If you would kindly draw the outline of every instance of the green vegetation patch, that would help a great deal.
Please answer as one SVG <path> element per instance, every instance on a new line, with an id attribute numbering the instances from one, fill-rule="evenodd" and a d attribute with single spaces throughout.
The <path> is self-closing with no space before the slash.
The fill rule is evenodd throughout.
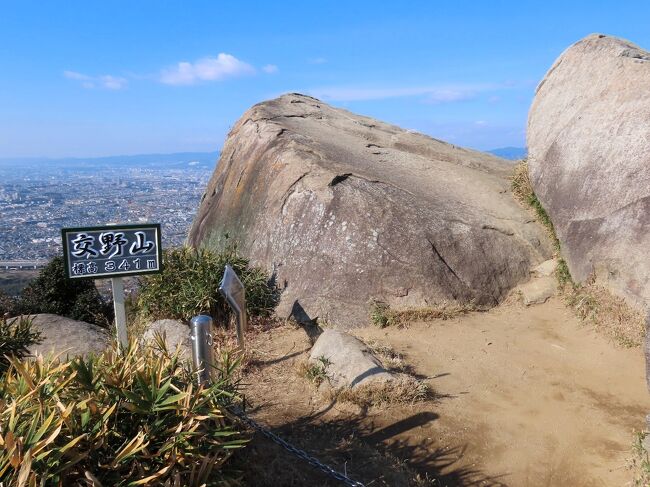
<path id="1" fill-rule="evenodd" d="M 331 362 L 326 356 L 320 356 L 314 361 L 305 361 L 298 364 L 298 374 L 311 382 L 318 388 L 325 381 L 329 380 L 329 376 L 327 370 L 331 363 Z"/>
<path id="2" fill-rule="evenodd" d="M 270 277 L 261 268 L 249 266 L 249 260 L 239 255 L 236 248 L 232 246 L 220 252 L 216 252 L 206 249 L 196 249 L 185 247 L 165 250 L 163 258 L 164 268 L 163 273 L 145 276 L 140 281 L 140 289 L 136 304 L 140 316 L 147 319 L 158 319 L 167 318 L 187 320 L 198 314 L 208 314 L 219 321 L 228 320 L 231 312 L 225 301 L 218 291 L 226 264 L 230 264 L 245 286 L 247 309 L 249 316 L 270 316 L 279 301 L 279 291 L 272 283 Z"/>
<path id="3" fill-rule="evenodd" d="M 234 362 L 231 357 L 222 357 L 213 386 L 200 389 L 191 384 L 193 373 L 180 361 L 177 353 L 171 354 L 163 348 L 140 348 L 134 342 L 123 355 L 112 349 L 99 356 L 61 362 L 41 357 L 27 362 L 11 357 L 9 368 L 0 380 L 0 477 L 7 486 L 50 486 L 89 485 L 96 486 L 174 485 L 193 486 L 231 485 L 233 478 L 225 463 L 235 450 L 247 443 L 223 409 L 233 401 L 238 400 L 236 383 L 232 381 Z"/>
<path id="4" fill-rule="evenodd" d="M 39 272 L 38 276 L 25 287 L 18 298 L 14 299 L 7 296 L 0 296 L 0 310 L 12 316 L 49 313 L 95 324 L 100 326 L 107 327 L 113 322 L 113 307 L 105 301 L 97 290 L 93 281 L 88 279 L 69 279 L 66 275 L 63 257 L 55 257 Z"/>
<path id="5" fill-rule="evenodd" d="M 9 366 L 11 358 L 22 359 L 28 355 L 30 345 L 42 342 L 42 337 L 40 332 L 33 329 L 33 319 L 21 316 L 21 317 L 11 319 L 4 317 L 0 317 L 0 373 L 5 372 Z"/>

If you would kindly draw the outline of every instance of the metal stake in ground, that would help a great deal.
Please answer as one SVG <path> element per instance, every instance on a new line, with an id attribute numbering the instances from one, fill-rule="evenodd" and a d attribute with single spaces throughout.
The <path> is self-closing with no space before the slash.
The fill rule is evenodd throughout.
<path id="1" fill-rule="evenodd" d="M 190 337 L 192 349 L 193 364 L 197 373 L 198 385 L 210 385 L 213 366 L 213 354 L 212 317 L 204 315 L 198 315 L 191 319 L 190 326 Z"/>
<path id="2" fill-rule="evenodd" d="M 226 265 L 223 278 L 220 285 L 219 290 L 235 313 L 237 322 L 237 334 L 239 347 L 243 350 L 245 345 L 244 340 L 244 334 L 247 328 L 246 302 L 245 299 L 245 289 L 240 279 L 230 265 Z"/>

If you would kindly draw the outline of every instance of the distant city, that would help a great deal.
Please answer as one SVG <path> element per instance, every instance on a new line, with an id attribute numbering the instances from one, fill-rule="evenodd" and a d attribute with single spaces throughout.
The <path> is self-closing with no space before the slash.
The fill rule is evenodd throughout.
<path id="1" fill-rule="evenodd" d="M 101 158 L 102 159 L 28 160 L 0 160 L 0 268 L 19 265 L 40 265 L 62 252 L 60 230 L 66 227 L 104 225 L 114 223 L 130 223 L 149 222 L 162 224 L 163 247 L 182 245 L 198 207 L 201 196 L 214 169 L 218 153 L 185 153 L 180 154 Z"/>

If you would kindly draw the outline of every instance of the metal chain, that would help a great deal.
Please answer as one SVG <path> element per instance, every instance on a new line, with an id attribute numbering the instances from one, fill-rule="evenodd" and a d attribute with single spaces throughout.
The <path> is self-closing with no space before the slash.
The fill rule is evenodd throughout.
<path id="1" fill-rule="evenodd" d="M 277 435 L 261 425 L 247 415 L 240 409 L 228 408 L 229 411 L 255 430 L 257 431 L 292 454 L 308 463 L 313 467 L 318 469 L 324 473 L 350 487 L 366 487 L 363 483 L 351 479 L 345 475 L 324 464 L 317 459 L 306 452 L 292 445 Z"/>

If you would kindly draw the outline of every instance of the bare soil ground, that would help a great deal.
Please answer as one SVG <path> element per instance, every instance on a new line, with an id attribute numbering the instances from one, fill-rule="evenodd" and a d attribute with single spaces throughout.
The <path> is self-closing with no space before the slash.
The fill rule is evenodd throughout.
<path id="1" fill-rule="evenodd" d="M 633 475 L 626 467 L 635 430 L 643 430 L 645 414 L 650 410 L 650 397 L 645 389 L 643 354 L 640 349 L 623 349 L 579 322 L 557 298 L 543 305 L 527 308 L 515 303 L 483 313 L 474 313 L 451 320 L 413 323 L 401 328 L 364 328 L 353 331 L 358 337 L 388 345 L 404 355 L 416 374 L 429 382 L 439 396 L 436 400 L 412 405 L 388 406 L 366 410 L 331 400 L 296 372 L 298 363 L 306 358 L 311 344 L 304 330 L 287 325 L 256 335 L 250 347 L 255 353 L 246 373 L 244 389 L 252 416 L 300 447 L 369 486 L 439 485 L 444 486 L 628 486 Z M 239 458 L 249 485 L 340 485 L 258 436 Z"/>

